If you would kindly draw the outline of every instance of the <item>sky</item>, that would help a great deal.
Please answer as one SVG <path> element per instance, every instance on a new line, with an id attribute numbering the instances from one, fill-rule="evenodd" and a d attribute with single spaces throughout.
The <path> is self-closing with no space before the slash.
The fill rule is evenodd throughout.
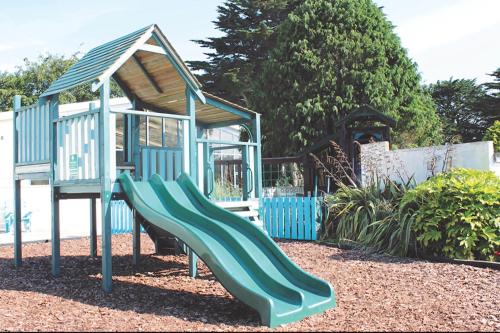
<path id="1" fill-rule="evenodd" d="M 78 51 L 84 53 L 93 47 L 153 23 L 158 25 L 184 60 L 203 60 L 207 51 L 191 41 L 221 35 L 212 22 L 217 16 L 216 8 L 223 1 L 211 0 L 106 0 L 69 1 L 65 0 L 19 0 L 13 1 L 1 0 L 0 21 L 0 70 L 13 71 L 25 58 L 32 59 L 46 52 L 61 54 L 68 56 Z M 379 5 L 392 23 L 409 55 L 417 64 L 424 83 L 432 83 L 452 77 L 476 79 L 480 83 L 490 80 L 488 74 L 500 67 L 500 44 L 497 39 L 500 34 L 500 0 L 373 0 Z"/>

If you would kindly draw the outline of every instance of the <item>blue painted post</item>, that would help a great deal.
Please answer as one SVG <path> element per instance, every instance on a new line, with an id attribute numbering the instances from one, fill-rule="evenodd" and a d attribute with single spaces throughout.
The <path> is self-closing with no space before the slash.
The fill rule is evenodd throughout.
<path id="1" fill-rule="evenodd" d="M 252 187 L 249 183 L 250 179 L 249 174 L 249 147 L 246 145 L 242 147 L 242 172 L 243 180 L 242 178 L 243 184 L 243 199 L 244 201 L 249 199 L 249 191 Z"/>
<path id="2" fill-rule="evenodd" d="M 254 140 L 257 145 L 254 149 L 255 149 L 254 160 L 254 189 L 255 189 L 254 193 L 256 198 L 260 198 L 262 193 L 262 166 L 261 143 L 261 138 L 260 119 L 261 115 L 257 113 L 252 121 L 252 133 Z"/>
<path id="3" fill-rule="evenodd" d="M 311 224 L 311 240 L 315 240 L 317 239 L 316 226 L 317 208 L 318 208 L 317 203 L 317 197 L 313 197 L 311 201 L 311 207 L 312 205 L 311 213 L 312 217 Z"/>
<path id="4" fill-rule="evenodd" d="M 189 276 L 193 278 L 195 278 L 197 275 L 197 264 L 198 258 L 196 254 L 192 249 L 188 248 L 189 264 Z"/>
<path id="5" fill-rule="evenodd" d="M 22 263 L 22 251 L 21 218 L 21 180 L 17 179 L 16 170 L 16 164 L 18 161 L 18 132 L 16 124 L 17 115 L 17 111 L 21 106 L 21 96 L 15 95 L 13 102 L 13 170 L 14 192 L 14 261 L 15 267 L 20 267 Z"/>
<path id="6" fill-rule="evenodd" d="M 189 122 L 189 169 L 190 175 L 197 184 L 197 153 L 196 155 L 197 148 L 196 139 L 197 133 L 195 119 L 195 100 L 196 94 L 188 87 L 186 87 L 186 114 L 190 117 Z"/>
<path id="7" fill-rule="evenodd" d="M 130 128 L 131 132 L 130 137 L 130 141 L 131 147 L 130 147 L 132 154 L 132 160 L 134 163 L 135 169 L 134 173 L 135 177 L 135 180 L 139 180 L 141 173 L 140 138 L 140 116 L 132 116 L 131 114 L 130 121 Z M 132 102 L 132 106 L 135 110 L 137 108 L 137 104 L 134 99 Z"/>
<path id="8" fill-rule="evenodd" d="M 58 94 L 51 96 L 49 103 L 49 117 L 50 121 L 49 128 L 49 135 L 50 141 L 49 145 L 51 166 L 50 171 L 51 199 L 51 228 L 52 250 L 51 265 L 52 263 L 52 275 L 56 277 L 60 275 L 60 227 L 59 204 L 59 197 L 58 188 L 54 187 L 55 178 L 55 167 L 58 163 L 57 156 L 58 147 L 56 138 L 57 134 L 56 127 L 58 125 L 52 122 L 59 117 L 59 98 Z"/>
<path id="9" fill-rule="evenodd" d="M 132 212 L 133 216 L 133 228 L 132 232 L 133 240 L 133 265 L 137 266 L 139 264 L 140 258 L 140 230 L 141 226 L 140 221 L 140 217 L 137 212 L 135 208 Z"/>
<path id="10" fill-rule="evenodd" d="M 196 124 L 195 111 L 196 113 L 195 99 L 196 95 L 188 85 L 186 85 L 186 114 L 190 117 L 189 122 L 189 133 L 184 133 L 184 135 L 189 134 L 189 172 L 191 176 L 195 183 L 198 183 L 197 168 L 197 144 L 196 140 L 197 136 Z M 189 273 L 191 277 L 196 277 L 197 273 L 196 269 L 197 265 L 197 256 L 193 251 L 189 250 Z"/>
<path id="11" fill-rule="evenodd" d="M 96 212 L 97 210 L 96 204 L 97 202 L 96 198 L 91 198 L 90 201 L 90 257 L 94 258 L 97 257 L 97 216 Z M 95 109 L 95 103 L 89 103 L 89 111 L 90 111 Z M 128 115 L 125 115 L 125 119 L 126 117 Z M 126 127 L 124 127 L 125 129 L 126 131 Z M 126 137 L 125 140 L 127 140 Z"/>
<path id="12" fill-rule="evenodd" d="M 90 201 L 90 256 L 93 258 L 97 257 L 97 237 L 96 222 L 97 218 L 96 209 L 96 198 L 91 198 Z"/>
<path id="13" fill-rule="evenodd" d="M 111 241 L 111 193 L 110 164 L 110 149 L 109 126 L 110 111 L 109 107 L 110 85 L 109 79 L 105 80 L 100 89 L 99 135 L 99 170 L 101 189 L 101 212 L 102 234 L 102 285 L 105 292 L 112 292 L 112 264 Z"/>

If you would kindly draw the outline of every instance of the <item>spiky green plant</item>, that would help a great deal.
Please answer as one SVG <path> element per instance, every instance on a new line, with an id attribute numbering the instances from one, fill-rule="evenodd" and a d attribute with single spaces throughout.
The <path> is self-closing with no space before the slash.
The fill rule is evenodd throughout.
<path id="1" fill-rule="evenodd" d="M 326 198 L 330 213 L 325 230 L 324 238 L 332 238 L 341 243 L 353 243 L 370 250 L 403 256 L 407 254 L 414 241 L 411 230 L 411 219 L 404 219 L 404 223 L 401 223 L 400 206 L 401 199 L 413 182 L 412 178 L 405 184 L 397 184 L 386 177 L 382 182 L 377 180 L 365 187 L 352 187 L 339 183 L 340 189 L 334 194 Z"/>

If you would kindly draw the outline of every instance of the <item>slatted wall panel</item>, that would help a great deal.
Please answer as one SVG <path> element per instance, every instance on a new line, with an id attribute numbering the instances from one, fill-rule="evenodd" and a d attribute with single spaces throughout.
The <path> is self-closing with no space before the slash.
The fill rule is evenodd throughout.
<path id="1" fill-rule="evenodd" d="M 59 181 L 82 180 L 91 180 L 99 178 L 99 148 L 98 109 L 71 116 L 58 119 L 56 123 L 57 157 L 56 180 Z"/>
<path id="2" fill-rule="evenodd" d="M 49 122 L 49 103 L 39 105 L 33 105 L 21 108 L 16 111 L 16 126 L 18 133 L 17 141 L 18 143 L 18 155 L 17 159 L 19 164 L 27 164 L 48 163 L 50 158 L 49 155 Z"/>
<path id="3" fill-rule="evenodd" d="M 180 175 L 182 171 L 183 155 L 182 148 L 141 147 L 141 170 L 142 180 L 147 180 L 155 173 L 160 175 L 166 181 L 174 180 Z"/>

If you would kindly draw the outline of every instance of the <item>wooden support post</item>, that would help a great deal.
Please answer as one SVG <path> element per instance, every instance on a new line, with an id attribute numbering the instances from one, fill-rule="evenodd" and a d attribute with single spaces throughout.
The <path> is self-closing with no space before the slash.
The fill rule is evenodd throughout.
<path id="1" fill-rule="evenodd" d="M 96 207 L 97 202 L 96 198 L 91 198 L 90 201 L 90 256 L 93 258 L 97 257 L 97 235 L 96 224 L 97 220 Z"/>
<path id="2" fill-rule="evenodd" d="M 132 154 L 131 157 L 135 167 L 135 171 L 134 172 L 135 176 L 135 180 L 139 180 L 139 178 L 142 172 L 141 167 L 141 163 L 140 140 L 140 116 L 136 116 L 130 115 L 130 121 L 131 139 L 130 141 Z M 132 102 L 132 106 L 135 110 L 138 106 L 137 103 L 134 99 Z"/>
<path id="3" fill-rule="evenodd" d="M 99 135 L 99 171 L 101 187 L 101 200 L 102 246 L 102 285 L 105 292 L 112 292 L 112 263 L 111 240 L 111 193 L 110 166 L 110 139 L 109 135 L 110 115 L 109 101 L 110 93 L 110 85 L 109 78 L 105 80 L 100 89 Z"/>
<path id="4" fill-rule="evenodd" d="M 189 147 L 189 173 L 195 183 L 199 182 L 198 181 L 197 169 L 198 165 L 197 152 L 197 135 L 196 122 L 195 111 L 196 113 L 195 100 L 196 96 L 194 92 L 186 85 L 186 114 L 190 117 L 189 122 L 189 133 L 184 133 L 183 135 L 189 134 L 189 141 L 188 139 Z M 189 260 L 189 273 L 191 277 L 196 277 L 197 257 L 189 248 L 188 252 Z M 184 142 L 186 143 L 186 139 Z"/>
<path id="5" fill-rule="evenodd" d="M 197 144 L 196 140 L 197 134 L 195 119 L 195 99 L 196 95 L 194 93 L 191 89 L 187 87 L 186 90 L 186 114 L 190 117 L 189 122 L 189 133 L 187 133 L 189 138 L 189 173 L 196 184 L 197 182 L 197 153 L 196 155 L 197 148 Z M 183 134 L 186 135 L 186 133 Z"/>
<path id="6" fill-rule="evenodd" d="M 49 126 L 49 151 L 51 168 L 50 169 L 51 204 L 51 230 L 52 252 L 51 259 L 52 271 L 52 275 L 56 277 L 60 275 L 60 224 L 59 201 L 59 189 L 54 186 L 56 177 L 55 174 L 55 167 L 57 164 L 57 139 L 56 141 L 57 133 L 56 128 L 57 124 L 52 121 L 59 117 L 59 95 L 57 94 L 50 97 L 49 106 L 50 123 Z"/>
<path id="7" fill-rule="evenodd" d="M 51 212 L 52 218 L 51 229 L 52 251 L 51 261 L 52 267 L 52 275 L 57 278 L 60 274 L 60 226 L 59 203 L 59 189 L 51 184 Z"/>
<path id="8" fill-rule="evenodd" d="M 22 240 L 21 217 L 21 180 L 14 180 L 14 258 L 15 266 L 19 268 L 22 264 Z"/>
<path id="9" fill-rule="evenodd" d="M 189 266 L 189 276 L 193 278 L 195 278 L 197 275 L 197 264 L 198 258 L 197 256 L 192 249 L 188 248 Z"/>
<path id="10" fill-rule="evenodd" d="M 255 118 L 252 121 L 252 135 L 257 146 L 255 147 L 254 162 L 254 192 L 256 198 L 260 198 L 262 194 L 262 165 L 261 142 L 261 137 L 260 120 L 261 114 L 255 114 Z"/>
<path id="11" fill-rule="evenodd" d="M 15 95 L 13 101 L 13 173 L 14 191 L 13 195 L 14 203 L 14 261 L 15 267 L 20 267 L 22 263 L 22 257 L 21 212 L 21 180 L 17 180 L 16 169 L 16 165 L 18 161 L 18 153 L 19 149 L 18 144 L 18 129 L 16 124 L 17 122 L 17 111 L 21 106 L 21 96 Z"/>
<path id="12" fill-rule="evenodd" d="M 132 214 L 133 212 L 133 265 L 137 266 L 139 264 L 140 258 L 140 245 L 141 247 L 140 241 L 141 243 L 140 236 L 140 230 L 141 226 L 140 221 L 141 218 L 138 213 L 136 209 L 133 209 Z"/>
<path id="13" fill-rule="evenodd" d="M 249 194 L 251 187 L 249 173 L 250 172 L 249 167 L 249 147 L 245 145 L 245 146 L 242 147 L 242 172 L 241 170 L 243 177 L 243 199 L 244 201 L 249 199 Z"/>
<path id="14" fill-rule="evenodd" d="M 96 210 L 97 212 L 97 202 L 96 198 L 91 198 L 90 201 L 90 257 L 95 258 L 97 257 L 97 217 Z M 89 111 L 95 109 L 95 103 L 89 103 Z"/>

